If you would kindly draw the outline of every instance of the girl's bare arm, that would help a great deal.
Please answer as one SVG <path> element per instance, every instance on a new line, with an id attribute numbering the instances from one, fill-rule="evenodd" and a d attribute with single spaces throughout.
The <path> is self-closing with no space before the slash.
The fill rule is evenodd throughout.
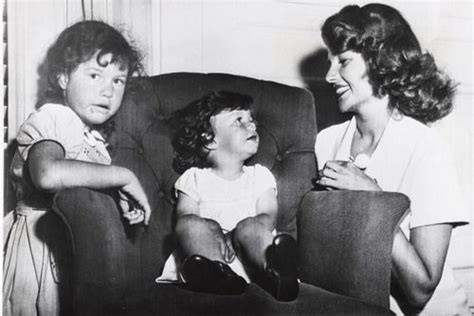
<path id="1" fill-rule="evenodd" d="M 28 157 L 28 164 L 29 170 L 33 184 L 39 189 L 50 192 L 56 192 L 63 189 L 72 187 L 83 186 L 98 189 L 117 187 L 127 196 L 131 197 L 144 210 L 145 224 L 148 224 L 151 211 L 147 198 L 141 185 L 133 172 L 126 168 L 118 166 L 108 165 L 103 165 L 89 162 L 67 159 L 66 160 L 64 150 L 58 143 L 51 141 L 42 141 L 31 148 Z"/>

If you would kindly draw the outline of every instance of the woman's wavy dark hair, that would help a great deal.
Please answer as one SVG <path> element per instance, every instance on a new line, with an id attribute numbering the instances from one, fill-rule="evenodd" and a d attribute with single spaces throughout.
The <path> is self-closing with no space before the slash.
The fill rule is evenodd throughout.
<path id="1" fill-rule="evenodd" d="M 215 134 L 210 121 L 211 117 L 216 115 L 224 111 L 243 110 L 250 110 L 253 101 L 250 96 L 234 92 L 226 91 L 212 91 L 201 98 L 191 103 L 184 108 L 177 111 L 173 114 L 170 121 L 174 132 L 172 142 L 175 153 L 175 157 L 173 161 L 173 167 L 176 172 L 180 174 L 192 167 L 204 168 L 211 167 L 212 163 L 208 160 L 209 150 L 208 145 L 214 141 Z"/>
<path id="2" fill-rule="evenodd" d="M 326 20 L 322 28 L 322 37 L 332 54 L 339 54 L 349 50 L 360 53 L 367 64 L 369 81 L 373 87 L 374 95 L 379 97 L 389 95 L 390 106 L 397 109 L 403 114 L 414 118 L 424 123 L 434 122 L 450 113 L 453 107 L 452 102 L 455 91 L 455 85 L 449 77 L 438 69 L 432 56 L 428 53 L 423 53 L 417 39 L 408 23 L 397 10 L 389 6 L 380 4 L 369 4 L 362 7 L 355 5 L 346 6 L 337 13 Z"/>

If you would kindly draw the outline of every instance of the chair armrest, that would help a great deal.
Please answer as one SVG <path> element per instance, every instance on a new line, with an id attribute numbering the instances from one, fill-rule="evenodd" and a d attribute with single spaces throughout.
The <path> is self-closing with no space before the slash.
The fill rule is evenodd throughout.
<path id="1" fill-rule="evenodd" d="M 134 242 L 135 227 L 129 227 L 123 221 L 112 191 L 97 191 L 86 188 L 74 188 L 64 190 L 56 194 L 54 198 L 53 209 L 64 221 L 69 231 L 72 243 L 74 272 L 73 279 L 73 307 L 76 312 L 85 307 L 97 310 L 97 306 L 105 306 L 109 304 L 117 304 L 123 298 L 127 287 L 137 275 L 139 269 L 128 269 L 136 264 L 138 253 L 135 249 Z"/>
<path id="2" fill-rule="evenodd" d="M 360 191 L 327 191 L 323 192 L 310 192 L 303 198 L 298 215 L 298 234 L 301 281 L 316 285 L 333 292 L 385 307 L 389 306 L 391 263 L 391 254 L 394 232 L 409 208 L 409 199 L 404 195 L 399 193 Z"/>

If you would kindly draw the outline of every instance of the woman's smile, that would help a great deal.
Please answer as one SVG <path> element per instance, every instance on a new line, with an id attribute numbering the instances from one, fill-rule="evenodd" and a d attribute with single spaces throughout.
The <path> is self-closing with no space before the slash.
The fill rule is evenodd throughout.
<path id="1" fill-rule="evenodd" d="M 351 51 L 347 51 L 342 53 L 333 55 L 330 51 L 328 54 L 328 58 L 330 65 L 330 67 L 326 76 L 326 81 L 334 87 L 338 102 L 339 108 L 342 112 L 352 112 L 356 111 L 360 105 L 370 101 L 374 97 L 372 88 L 367 75 L 367 66 L 360 53 Z"/>

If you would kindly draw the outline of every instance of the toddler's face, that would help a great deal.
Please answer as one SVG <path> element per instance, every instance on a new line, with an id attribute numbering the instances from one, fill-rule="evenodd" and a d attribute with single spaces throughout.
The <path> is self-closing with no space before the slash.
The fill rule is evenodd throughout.
<path id="1" fill-rule="evenodd" d="M 98 125 L 102 124 L 112 117 L 118 110 L 121 104 L 125 88 L 128 73 L 128 69 L 121 69 L 117 63 L 111 64 L 112 55 L 108 54 L 101 56 L 100 64 L 108 64 L 104 67 L 97 63 L 97 52 L 87 61 L 82 63 L 68 75 L 62 74 L 58 77 L 60 87 L 65 91 L 65 102 L 81 119 L 87 125 Z"/>
<path id="2" fill-rule="evenodd" d="M 256 125 L 249 110 L 236 110 L 232 111 L 224 111 L 212 117 L 211 118 L 211 124 L 213 127 L 215 135 L 214 141 L 217 145 L 216 150 L 232 155 L 237 155 L 239 159 L 246 160 L 257 152 L 259 141 L 259 137 L 256 129 Z"/>

